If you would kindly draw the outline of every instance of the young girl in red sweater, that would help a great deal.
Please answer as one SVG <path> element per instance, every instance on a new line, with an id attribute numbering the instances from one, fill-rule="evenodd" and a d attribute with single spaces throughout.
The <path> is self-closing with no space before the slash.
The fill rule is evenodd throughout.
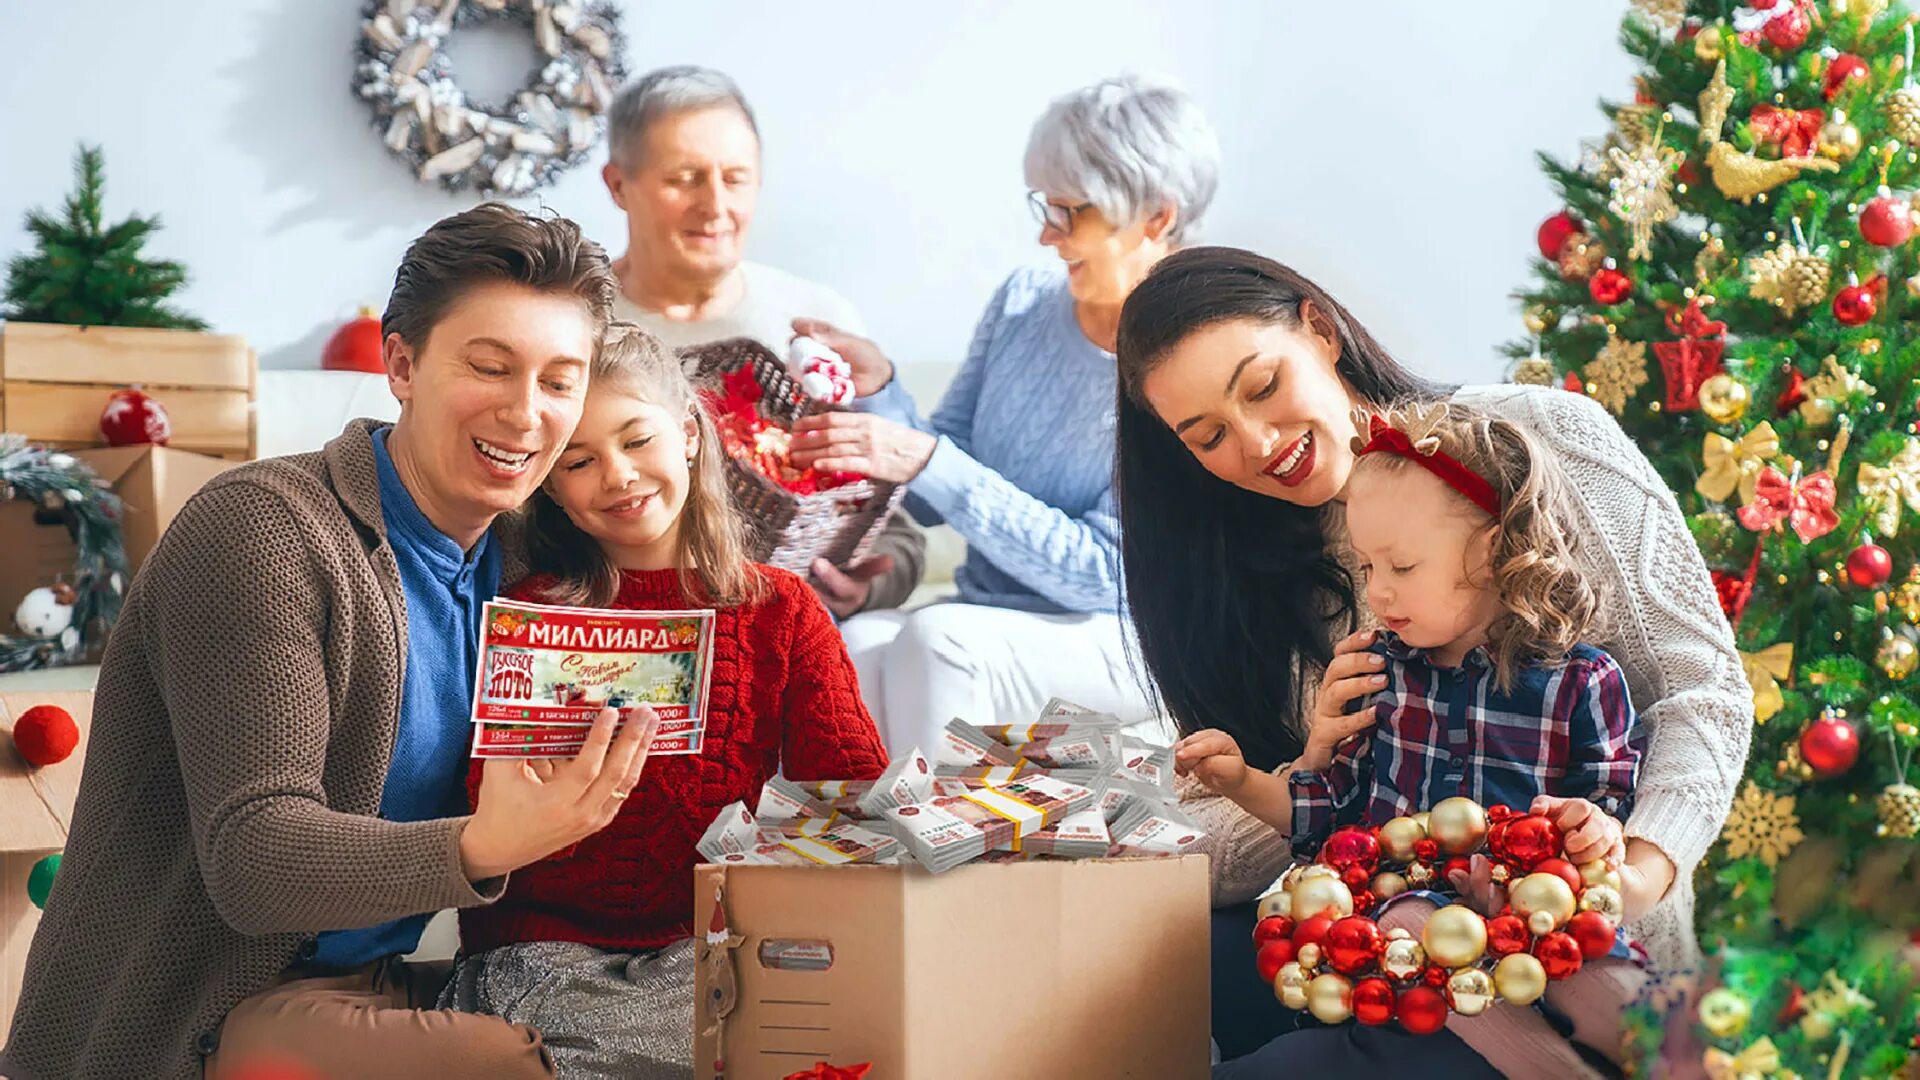
<path id="1" fill-rule="evenodd" d="M 728 499 L 719 439 L 676 361 L 655 338 L 629 323 L 615 322 L 602 341 L 579 426 L 528 510 L 527 539 L 531 575 L 508 591 L 511 598 L 533 602 L 632 609 L 716 608 L 705 748 L 699 755 L 651 757 L 620 813 L 602 832 L 513 874 L 502 900 L 460 912 L 463 955 L 441 1004 L 496 1015 L 540 1029 L 561 1077 L 691 1077 L 693 1008 L 692 877 L 698 838 L 722 807 L 737 800 L 752 804 L 777 769 L 799 780 L 878 777 L 887 760 L 837 629 L 813 591 L 797 575 L 747 561 L 738 515 Z"/>

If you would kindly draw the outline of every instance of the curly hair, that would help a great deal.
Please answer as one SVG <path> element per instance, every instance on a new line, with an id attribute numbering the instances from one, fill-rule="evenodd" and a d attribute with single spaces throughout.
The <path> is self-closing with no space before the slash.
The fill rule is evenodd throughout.
<path id="1" fill-rule="evenodd" d="M 1491 581 L 1504 611 L 1489 628 L 1487 645 L 1499 688 L 1509 691 L 1521 667 L 1562 665 L 1572 648 L 1599 632 L 1600 597 L 1595 583 L 1589 581 L 1576 560 L 1580 538 L 1572 526 L 1571 493 L 1565 475 L 1526 430 L 1507 420 L 1455 402 L 1410 403 L 1379 410 L 1374 414 L 1408 436 L 1418 452 L 1443 451 L 1489 482 L 1498 498 L 1501 511 L 1496 521 L 1463 494 L 1452 494 L 1459 512 L 1482 522 L 1480 530 L 1497 529 L 1490 556 Z M 1396 473 L 1419 466 L 1417 462 L 1395 453 L 1375 452 L 1358 457 L 1353 474 Z M 1363 417 L 1357 430 L 1369 430 Z"/>

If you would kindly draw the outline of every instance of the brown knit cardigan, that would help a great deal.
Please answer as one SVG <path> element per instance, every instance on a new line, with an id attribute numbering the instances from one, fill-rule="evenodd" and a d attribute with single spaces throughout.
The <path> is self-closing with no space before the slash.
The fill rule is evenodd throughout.
<path id="1" fill-rule="evenodd" d="M 384 528 L 369 420 L 357 420 L 320 452 L 251 463 L 220 475 L 185 506 L 135 581 L 104 657 L 94 708 L 91 739 L 65 859 L 29 955 L 20 1005 L 0 1060 L 0 1074 L 15 1080 L 197 1078 L 226 1012 L 312 948 L 313 934 L 496 899 L 505 879 L 468 883 L 457 847 L 467 818 L 396 824 L 377 817 L 399 714 L 408 629 L 401 580 Z"/>

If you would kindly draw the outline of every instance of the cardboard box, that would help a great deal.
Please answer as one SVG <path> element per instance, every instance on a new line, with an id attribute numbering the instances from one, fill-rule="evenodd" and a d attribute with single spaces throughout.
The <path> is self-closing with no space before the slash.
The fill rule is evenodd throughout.
<path id="1" fill-rule="evenodd" d="M 701 866 L 695 871 L 695 927 L 711 928 L 718 889 L 728 929 L 745 940 L 731 951 L 738 1002 L 715 1036 L 707 1006 L 720 980 L 714 949 L 701 942 L 695 1019 L 695 1074 L 703 1080 L 763 1080 L 783 1077 L 824 1060 L 840 1066 L 872 1061 L 870 1080 L 1007 1080 L 1011 1078 L 1202 1078 L 1209 1074 L 1209 874 L 1205 857 L 969 865 L 936 876 L 916 867 Z"/>
<path id="2" fill-rule="evenodd" d="M 257 442 L 255 413 L 257 361 L 246 340 L 238 336 L 165 329 L 72 326 L 8 321 L 0 324 L 0 429 L 20 434 L 32 442 L 65 448 L 100 446 L 99 418 L 112 391 L 136 385 L 165 406 L 173 427 L 172 447 L 238 461 L 252 459 Z"/>
<path id="3" fill-rule="evenodd" d="M 90 735 L 92 693 L 0 693 L 0 948 L 0 1032 L 8 1029 L 18 1002 L 29 945 L 41 916 L 27 896 L 27 879 L 32 866 L 47 854 L 62 850 L 67 839 Z M 80 729 L 80 745 L 64 762 L 38 769 L 30 768 L 13 747 L 11 735 L 14 718 L 39 703 L 66 708 Z"/>
<path id="4" fill-rule="evenodd" d="M 72 451 L 74 457 L 84 462 L 106 481 L 125 504 L 123 534 L 130 569 L 137 573 L 167 527 L 187 501 L 211 479 L 240 462 L 165 447 L 144 445 Z"/>

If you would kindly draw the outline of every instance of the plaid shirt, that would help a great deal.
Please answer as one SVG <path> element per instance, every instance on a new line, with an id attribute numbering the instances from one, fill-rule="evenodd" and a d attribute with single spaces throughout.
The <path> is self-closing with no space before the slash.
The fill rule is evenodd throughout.
<path id="1" fill-rule="evenodd" d="M 1613 817 L 1624 818 L 1630 809 L 1640 755 L 1635 715 L 1621 670 L 1607 653 L 1591 646 L 1577 645 L 1563 666 L 1526 668 L 1517 673 L 1511 694 L 1498 691 L 1487 652 L 1476 648 L 1458 669 L 1436 668 L 1424 653 L 1383 630 L 1370 650 L 1386 657 L 1387 686 L 1370 703 L 1378 722 L 1370 734 L 1356 735 L 1337 749 L 1332 764 L 1324 771 L 1291 774 L 1293 840 L 1297 851 L 1315 850 L 1337 824 L 1379 825 L 1394 817 L 1423 811 L 1449 796 L 1466 796 L 1485 806 L 1503 803 L 1523 812 L 1537 794 L 1590 799 Z"/>

